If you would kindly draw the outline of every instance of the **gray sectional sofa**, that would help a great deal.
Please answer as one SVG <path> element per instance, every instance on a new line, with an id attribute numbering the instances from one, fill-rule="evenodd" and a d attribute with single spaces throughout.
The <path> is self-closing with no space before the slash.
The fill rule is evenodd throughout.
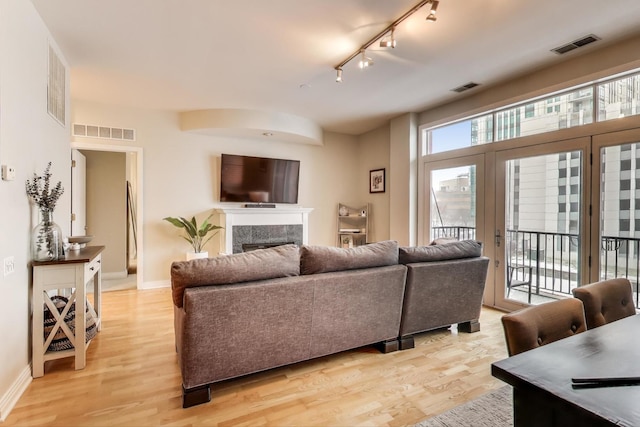
<path id="1" fill-rule="evenodd" d="M 210 401 L 210 385 L 216 382 L 351 349 L 374 344 L 384 352 L 397 350 L 402 342 L 405 349 L 412 347 L 412 334 L 448 324 L 477 321 L 482 299 L 482 291 L 473 302 L 466 297 L 468 282 L 455 283 L 442 275 L 436 276 L 441 286 L 433 288 L 435 293 L 444 287 L 452 300 L 456 294 L 464 296 L 465 313 L 461 317 L 447 310 L 440 316 L 443 321 L 425 322 L 420 305 L 429 301 L 428 295 L 418 290 L 421 281 L 432 281 L 425 269 L 425 253 L 416 253 L 410 248 L 399 248 L 396 241 L 385 241 L 349 249 L 304 245 L 300 247 L 290 245 L 213 258 L 174 262 L 171 267 L 171 276 L 176 344 L 183 381 L 183 408 Z M 472 247 L 472 259 L 481 258 L 479 242 L 458 242 L 438 252 L 440 257 L 463 250 L 468 258 Z M 484 287 L 484 276 L 472 275 Z M 466 305 L 474 305 L 473 310 L 466 310 Z M 401 256 L 407 261 L 406 265 L 400 262 Z M 408 251 L 413 253 L 414 259 L 407 256 Z M 469 319 L 467 312 L 476 314 Z"/>

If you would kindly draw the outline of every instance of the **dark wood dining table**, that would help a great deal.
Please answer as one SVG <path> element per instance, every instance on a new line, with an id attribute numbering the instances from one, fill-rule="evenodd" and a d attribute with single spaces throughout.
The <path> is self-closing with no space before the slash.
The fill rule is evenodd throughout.
<path id="1" fill-rule="evenodd" d="M 515 427 L 528 426 L 640 426 L 640 385 L 628 385 L 604 386 L 600 384 L 590 384 L 586 387 L 575 387 L 572 383 L 572 378 L 597 378 L 640 377 L 640 315 L 635 315 L 508 358 L 492 364 L 492 375 L 513 386 L 514 410 L 514 423 Z"/>

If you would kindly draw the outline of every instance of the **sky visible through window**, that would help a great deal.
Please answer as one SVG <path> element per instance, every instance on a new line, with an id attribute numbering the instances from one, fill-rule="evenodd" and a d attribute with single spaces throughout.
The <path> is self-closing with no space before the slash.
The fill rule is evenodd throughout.
<path id="1" fill-rule="evenodd" d="M 432 154 L 471 146 L 471 120 L 461 122 L 457 123 L 432 130 L 431 133 L 432 148 L 430 154 Z"/>
<path id="2" fill-rule="evenodd" d="M 431 131 L 431 138 L 432 144 L 430 154 L 452 150 L 471 146 L 471 120 L 465 121 L 435 129 Z M 432 187 L 436 190 L 440 187 L 439 183 L 444 180 L 452 179 L 463 173 L 468 173 L 470 167 L 464 166 L 465 167 L 451 168 L 438 170 L 434 170 L 432 174 Z"/>

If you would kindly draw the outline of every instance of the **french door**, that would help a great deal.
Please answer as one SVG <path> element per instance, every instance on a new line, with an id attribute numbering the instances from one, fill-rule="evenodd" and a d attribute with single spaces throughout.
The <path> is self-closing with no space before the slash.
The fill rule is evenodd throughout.
<path id="1" fill-rule="evenodd" d="M 627 277 L 632 284 L 636 308 L 640 305 L 638 290 L 640 281 L 640 129 L 622 131 L 593 136 L 594 161 L 593 166 L 593 185 L 594 189 L 593 206 L 594 216 L 591 225 L 591 232 L 597 243 L 592 245 L 591 255 L 593 263 L 590 282 L 617 277 Z"/>
<path id="2" fill-rule="evenodd" d="M 423 181 L 420 189 L 422 196 L 418 211 L 419 218 L 418 225 L 418 244 L 426 245 L 438 238 L 454 238 L 460 240 L 473 239 L 485 242 L 485 213 L 487 193 L 485 192 L 486 162 L 484 154 L 479 154 L 422 163 L 422 171 Z M 486 286 L 484 299 L 493 301 L 493 296 L 486 293 L 492 288 Z M 487 281 L 491 281 L 493 276 L 490 268 Z M 493 250 L 484 246 L 485 253 Z"/>
<path id="3" fill-rule="evenodd" d="M 588 266 L 590 231 L 586 220 L 589 216 L 590 194 L 590 138 L 586 137 L 498 151 L 495 158 L 495 228 L 494 232 L 495 256 L 494 305 L 506 309 L 516 309 L 524 305 L 544 303 L 553 299 L 571 296 L 571 290 L 583 282 L 589 273 Z"/>

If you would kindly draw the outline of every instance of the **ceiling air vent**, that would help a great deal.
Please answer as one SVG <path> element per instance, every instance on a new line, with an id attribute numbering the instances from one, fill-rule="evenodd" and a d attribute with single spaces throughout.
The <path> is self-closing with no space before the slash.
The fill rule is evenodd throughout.
<path id="1" fill-rule="evenodd" d="M 73 124 L 73 136 L 82 137 L 109 139 L 129 141 L 135 141 L 135 130 L 131 129 L 115 128 L 100 126 L 81 124 Z"/>
<path id="2" fill-rule="evenodd" d="M 477 86 L 479 86 L 479 84 L 473 82 L 469 82 L 471 83 L 468 83 L 453 89 L 450 90 L 454 92 L 460 93 L 473 88 Z"/>
<path id="3" fill-rule="evenodd" d="M 553 49 L 551 51 L 557 54 L 564 54 L 575 49 L 579 48 L 594 42 L 600 40 L 600 38 L 592 34 L 584 37 L 564 45 Z"/>

